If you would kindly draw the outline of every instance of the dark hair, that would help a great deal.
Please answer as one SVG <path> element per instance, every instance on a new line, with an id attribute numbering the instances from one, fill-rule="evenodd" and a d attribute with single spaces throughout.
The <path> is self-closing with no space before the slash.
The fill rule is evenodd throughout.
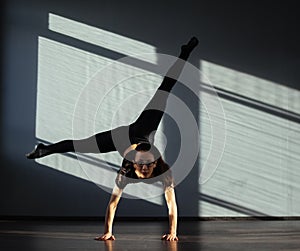
<path id="1" fill-rule="evenodd" d="M 146 143 L 140 143 L 132 150 L 125 155 L 123 161 L 122 160 L 121 174 L 126 176 L 130 178 L 137 179 L 137 177 L 134 172 L 133 162 L 132 162 L 135 158 L 137 152 L 149 152 L 153 155 L 155 160 L 157 161 L 156 166 L 153 171 L 153 175 L 154 177 L 158 177 L 165 187 L 168 187 L 173 185 L 173 180 L 170 167 L 163 159 L 160 152 L 157 147 L 152 144 Z"/>

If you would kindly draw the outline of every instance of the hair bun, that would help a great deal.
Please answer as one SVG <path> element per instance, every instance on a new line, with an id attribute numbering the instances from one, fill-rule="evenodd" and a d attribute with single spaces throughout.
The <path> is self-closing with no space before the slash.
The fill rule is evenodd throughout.
<path id="1" fill-rule="evenodd" d="M 149 151 L 151 148 L 151 144 L 148 142 L 143 142 L 139 144 L 138 144 L 135 149 L 137 151 Z"/>

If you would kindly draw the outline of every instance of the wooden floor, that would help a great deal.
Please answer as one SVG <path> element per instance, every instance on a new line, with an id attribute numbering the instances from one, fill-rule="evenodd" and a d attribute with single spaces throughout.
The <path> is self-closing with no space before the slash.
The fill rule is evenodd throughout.
<path id="1" fill-rule="evenodd" d="M 161 241 L 159 236 L 167 230 L 168 221 L 134 221 L 130 222 L 122 221 L 114 223 L 116 241 L 96 241 L 92 239 L 102 232 L 104 222 L 88 221 L 8 221 L 2 220 L 0 223 L 0 251 L 18 250 L 21 251 L 27 250 L 50 251 L 66 250 L 125 251 L 138 251 L 145 250 L 154 251 L 158 250 L 177 251 L 182 250 L 187 251 L 198 250 L 196 251 L 216 250 L 220 251 L 229 250 L 231 251 L 236 250 L 241 251 L 254 250 L 273 251 L 278 250 L 293 251 L 300 250 L 300 221 L 287 220 L 281 221 L 243 220 L 219 221 L 179 221 L 179 242 L 171 242 Z"/>

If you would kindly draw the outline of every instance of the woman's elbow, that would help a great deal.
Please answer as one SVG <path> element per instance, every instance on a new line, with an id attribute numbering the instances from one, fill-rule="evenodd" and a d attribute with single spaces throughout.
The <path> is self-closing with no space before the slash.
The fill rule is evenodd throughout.
<path id="1" fill-rule="evenodd" d="M 170 202 L 169 204 L 168 202 L 168 207 L 169 211 L 177 211 L 177 206 L 176 202 Z"/>
<path id="2" fill-rule="evenodd" d="M 108 205 L 108 209 L 111 210 L 115 211 L 117 207 L 118 203 L 111 203 Z"/>

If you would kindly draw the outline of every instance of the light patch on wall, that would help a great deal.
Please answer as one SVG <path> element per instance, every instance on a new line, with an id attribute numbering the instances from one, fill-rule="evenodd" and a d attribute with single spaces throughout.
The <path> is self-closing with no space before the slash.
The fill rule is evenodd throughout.
<path id="1" fill-rule="evenodd" d="M 78 39 L 82 41 L 96 45 L 110 50 L 116 52 L 123 54 L 127 56 L 137 57 L 152 63 L 156 63 L 156 48 L 146 43 L 129 38 L 106 30 L 95 27 L 79 22 L 57 15 L 50 13 L 49 16 L 49 29 L 56 32 Z M 144 56 L 140 54 L 147 54 L 147 57 L 142 57 Z"/>
<path id="2" fill-rule="evenodd" d="M 114 121 L 114 126 L 132 123 L 152 96 L 161 81 L 162 77 L 146 70 L 116 62 L 108 58 L 98 55 L 43 37 L 39 37 L 38 72 L 36 127 L 36 136 L 39 140 L 52 143 L 65 139 L 77 139 L 87 137 L 99 132 L 111 129 L 113 115 L 117 113 L 119 122 Z M 79 155 L 80 163 L 76 158 L 75 154 L 57 154 L 38 159 L 37 162 L 86 180 L 93 182 L 109 192 L 113 186 L 116 173 L 123 158 L 116 152 L 103 154 L 85 154 Z M 150 53 L 146 56 L 138 59 L 143 60 L 147 58 L 147 62 L 156 62 L 155 54 L 156 50 L 153 46 L 106 31 L 64 18 L 50 13 L 49 18 L 49 29 L 87 42 L 92 43 L 125 55 L 135 55 L 141 53 Z M 125 196 L 145 199 L 156 204 L 162 204 L 161 192 L 162 186 L 156 183 L 151 185 L 142 183 L 138 185 L 140 189 L 130 185 L 125 189 Z M 96 82 L 98 73 L 113 62 L 114 66 L 106 75 L 111 77 L 104 82 L 99 82 L 95 88 L 90 91 L 90 95 L 85 101 L 84 111 L 80 112 L 81 118 L 76 120 L 76 130 L 74 130 L 74 109 L 83 90 L 92 81 Z M 109 93 L 109 98 L 103 96 L 113 85 L 117 74 L 121 75 L 123 80 L 113 89 Z M 158 147 L 165 143 L 162 135 L 158 133 L 155 140 Z M 126 98 L 126 107 L 132 107 L 123 112 L 119 112 Z M 159 125 L 158 132 L 162 131 L 162 125 Z M 139 92 L 138 98 L 132 98 Z M 78 121 L 82 121 L 79 126 Z"/>
<path id="3" fill-rule="evenodd" d="M 249 74 L 233 70 L 229 68 L 222 66 L 203 60 L 201 62 L 201 70 L 203 74 L 201 74 L 201 81 L 204 83 L 209 83 L 216 87 L 222 88 L 224 90 L 228 92 L 246 97 L 248 99 L 252 99 L 266 105 L 271 109 L 271 107 L 277 108 L 285 110 L 289 112 L 293 112 L 299 115 L 300 107 L 300 92 L 286 86 L 253 76 Z M 294 116 L 291 113 L 290 116 Z"/>
<path id="4" fill-rule="evenodd" d="M 199 201 L 200 216 L 297 216 L 300 212 L 300 183 L 295 181 L 300 181 L 300 143 L 296 139 L 295 135 L 300 135 L 299 113 L 300 103 L 300 92 L 285 86 L 205 61 L 201 61 L 202 77 L 202 82 L 212 84 L 217 87 L 226 116 L 226 145 L 222 160 L 211 179 L 199 188 L 204 201 Z M 209 114 L 205 111 L 205 107 L 201 107 L 200 113 L 201 133 L 201 167 L 210 150 L 211 132 Z M 209 96 L 209 92 L 202 92 L 201 97 Z"/>

